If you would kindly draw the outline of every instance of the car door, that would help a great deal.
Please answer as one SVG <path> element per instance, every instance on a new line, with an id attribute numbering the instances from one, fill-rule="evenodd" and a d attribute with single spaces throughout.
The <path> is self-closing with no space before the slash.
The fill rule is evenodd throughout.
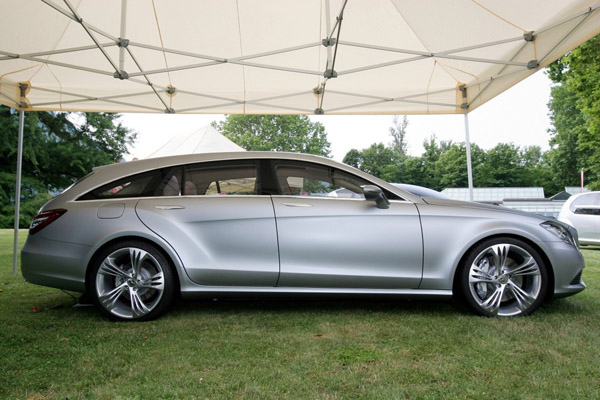
<path id="1" fill-rule="evenodd" d="M 280 192 L 272 197 L 275 211 L 280 251 L 280 274 L 278 286 L 289 287 L 390 289 L 395 288 L 418 288 L 422 275 L 422 259 L 423 247 L 420 220 L 415 204 L 402 200 L 392 200 L 388 209 L 378 209 L 375 203 L 364 199 L 361 186 L 370 183 L 353 175 L 319 164 L 289 161 L 273 161 L 273 168 Z"/>
<path id="2" fill-rule="evenodd" d="M 275 286 L 279 272 L 279 265 L 276 230 L 273 207 L 270 196 L 261 196 L 257 162 L 251 160 L 202 163 L 186 166 L 166 178 L 159 197 L 141 199 L 136 206 L 137 215 L 146 226 L 171 244 L 181 259 L 190 279 L 200 285 L 225 286 Z"/>

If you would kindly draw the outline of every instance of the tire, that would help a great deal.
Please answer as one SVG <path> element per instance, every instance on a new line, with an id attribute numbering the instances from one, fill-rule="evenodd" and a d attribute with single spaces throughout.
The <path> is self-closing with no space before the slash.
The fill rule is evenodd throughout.
<path id="1" fill-rule="evenodd" d="M 483 241 L 470 251 L 461 269 L 459 286 L 466 303 L 478 314 L 491 317 L 498 316 L 520 316 L 529 315 L 535 311 L 544 300 L 548 287 L 548 272 L 543 260 L 537 251 L 522 240 L 506 237 L 499 237 Z"/>
<path id="2" fill-rule="evenodd" d="M 176 290 L 175 277 L 170 263 L 167 259 L 158 249 L 151 245 L 140 241 L 124 241 L 110 246 L 100 252 L 94 259 L 88 272 L 88 290 L 94 304 L 104 315 L 113 320 L 128 321 L 146 321 L 156 319 L 167 311 L 173 302 Z"/>

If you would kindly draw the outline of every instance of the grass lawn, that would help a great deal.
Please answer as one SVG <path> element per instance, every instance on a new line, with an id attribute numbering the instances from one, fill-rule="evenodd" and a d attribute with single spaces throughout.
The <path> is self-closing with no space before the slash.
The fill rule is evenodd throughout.
<path id="1" fill-rule="evenodd" d="M 160 320 L 146 323 L 113 323 L 106 320 L 93 308 L 73 308 L 74 299 L 61 291 L 25 283 L 20 275 L 12 276 L 12 231 L 0 229 L 0 399 L 398 399 L 470 398 L 475 399 L 535 399 L 600 398 L 600 250 L 584 250 L 587 266 L 583 277 L 589 288 L 578 295 L 548 303 L 529 318 L 495 319 L 477 317 L 451 303 L 414 301 L 289 301 L 267 300 L 239 301 L 202 301 L 181 303 Z"/>

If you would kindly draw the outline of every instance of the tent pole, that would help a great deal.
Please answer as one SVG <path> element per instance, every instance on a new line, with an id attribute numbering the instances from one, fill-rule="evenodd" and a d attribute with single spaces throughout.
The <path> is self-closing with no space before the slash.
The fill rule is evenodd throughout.
<path id="1" fill-rule="evenodd" d="M 457 89 L 461 91 L 463 103 L 462 101 L 461 107 L 464 111 L 465 131 L 466 154 L 467 158 L 467 172 L 468 178 L 469 196 L 469 200 L 473 202 L 473 179 L 472 170 L 471 147 L 469 130 L 468 113 L 469 105 L 468 101 L 467 92 L 467 87 L 464 85 L 460 85 Z"/>
<path id="2" fill-rule="evenodd" d="M 22 162 L 23 139 L 24 125 L 24 109 L 19 109 L 19 127 L 18 140 L 17 165 L 15 195 L 15 211 L 14 234 L 13 263 L 13 274 L 17 275 L 18 244 L 19 225 L 20 209 L 21 182 Z"/>
<path id="3" fill-rule="evenodd" d="M 121 5 L 121 17 L 120 36 L 119 40 L 124 40 L 126 36 L 127 2 L 127 0 L 122 0 Z M 125 50 L 126 52 L 125 46 L 119 46 L 119 72 L 124 72 L 125 54 Z"/>
<path id="4" fill-rule="evenodd" d="M 473 180 L 472 169 L 471 148 L 469 130 L 468 113 L 465 108 L 464 118 L 465 122 L 465 132 L 466 144 L 467 166 L 468 181 L 469 193 L 469 200 L 473 202 Z"/>

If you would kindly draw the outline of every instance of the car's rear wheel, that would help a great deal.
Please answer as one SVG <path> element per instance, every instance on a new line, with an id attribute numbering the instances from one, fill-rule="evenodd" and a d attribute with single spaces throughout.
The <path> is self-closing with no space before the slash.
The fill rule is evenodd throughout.
<path id="1" fill-rule="evenodd" d="M 460 282 L 462 293 L 468 305 L 481 315 L 492 316 L 513 316 L 528 315 L 535 311 L 543 301 L 548 287 L 548 275 L 546 266 L 536 250 L 522 240 L 501 237 L 484 241 L 473 249 L 467 257 L 461 271 Z"/>
<path id="2" fill-rule="evenodd" d="M 153 246 L 144 242 L 136 241 L 128 241 L 111 245 L 96 256 L 88 277 L 88 286 L 93 302 L 102 313 L 114 320 L 138 320 L 142 321 L 155 319 L 167 311 L 173 301 L 175 294 L 175 278 L 170 264 L 163 254 Z"/>

